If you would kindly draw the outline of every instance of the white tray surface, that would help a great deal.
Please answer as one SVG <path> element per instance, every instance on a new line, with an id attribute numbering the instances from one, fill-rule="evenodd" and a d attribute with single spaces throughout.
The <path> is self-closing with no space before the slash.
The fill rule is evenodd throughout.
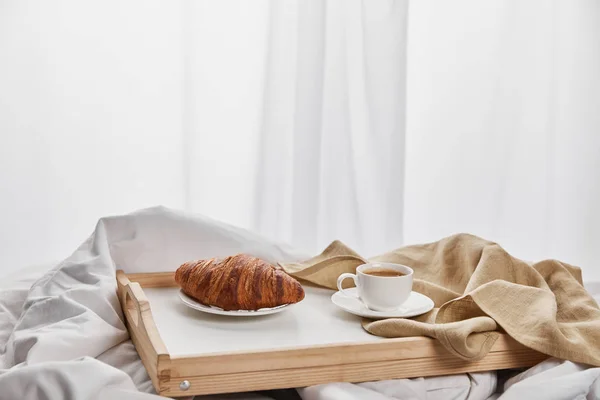
<path id="1" fill-rule="evenodd" d="M 363 331 L 360 323 L 362 319 L 337 308 L 331 301 L 331 296 L 334 292 L 326 289 L 304 286 L 306 296 L 303 301 L 278 314 L 253 317 L 229 317 L 204 313 L 185 306 L 178 297 L 179 288 L 144 288 L 144 292 L 149 300 L 154 319 L 162 339 L 171 355 L 176 356 L 289 348 L 300 346 L 311 346 L 341 343 L 386 340 Z"/>

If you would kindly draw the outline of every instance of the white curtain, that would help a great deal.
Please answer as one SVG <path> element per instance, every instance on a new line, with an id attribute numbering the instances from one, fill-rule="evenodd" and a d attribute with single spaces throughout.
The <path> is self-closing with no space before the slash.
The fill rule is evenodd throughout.
<path id="1" fill-rule="evenodd" d="M 63 258 L 88 234 L 96 218 L 154 204 L 183 208 L 255 230 L 313 252 L 337 237 L 367 256 L 406 243 L 429 241 L 457 231 L 468 231 L 499 242 L 516 255 L 530 260 L 553 256 L 583 267 L 586 279 L 600 279 L 595 253 L 600 241 L 600 180 L 600 3 L 594 0 L 492 0 L 420 1 L 367 0 L 182 0 L 174 2 L 147 0 L 110 1 L 94 5 L 73 0 L 0 0 L 0 217 L 2 221 L 0 269 L 12 269 L 34 262 Z M 45 243 L 32 249 L 22 243 Z"/>
<path id="2" fill-rule="evenodd" d="M 89 235 L 98 219 L 105 215 L 118 214 L 158 204 L 179 208 L 184 207 L 181 122 L 183 96 L 181 26 L 181 3 L 158 0 L 114 0 L 82 2 L 77 0 L 0 0 L 0 273 L 14 271 L 34 263 L 46 263 L 66 258 Z"/>
<path id="3" fill-rule="evenodd" d="M 317 251 L 333 239 L 340 239 L 361 251 L 378 252 L 401 242 L 402 228 L 404 157 L 406 34 L 407 1 L 313 0 L 286 0 L 271 2 L 263 115 L 258 153 L 258 170 L 254 227 L 266 235 L 281 238 L 310 251 Z"/>
<path id="4" fill-rule="evenodd" d="M 600 279 L 599 245 L 600 241 L 600 3 L 596 1 L 530 1 L 502 0 L 482 2 L 460 0 L 451 2 L 417 1 L 411 3 L 409 24 L 407 124 L 407 153 L 405 199 L 405 241 L 410 242 L 428 241 L 459 231 L 471 232 L 499 242 L 516 255 L 527 259 L 558 258 L 583 267 L 584 279 Z"/>
<path id="5" fill-rule="evenodd" d="M 319 251 L 333 239 L 340 239 L 366 254 L 374 254 L 401 243 L 403 203 L 407 1 L 280 0 L 252 2 L 230 0 L 224 1 L 195 1 L 186 3 L 188 66 L 187 105 L 184 126 L 188 141 L 190 209 L 258 231 L 267 236 L 287 241 L 308 252 Z"/>
<path id="6" fill-rule="evenodd" d="M 252 117 L 227 123 L 249 124 L 238 132 L 221 132 L 232 144 L 250 138 L 240 164 L 228 157 L 228 164 L 241 166 L 235 176 L 219 177 L 219 183 L 229 179 L 231 194 L 222 208 L 216 196 L 214 211 L 232 220 L 243 216 L 246 226 L 316 252 L 334 238 L 340 238 L 364 254 L 373 254 L 402 244 L 434 240 L 464 230 L 499 242 L 516 255 L 528 259 L 555 257 L 583 266 L 586 278 L 600 279 L 600 268 L 596 268 L 596 243 L 600 243 L 600 181 L 597 176 L 600 153 L 600 7 L 596 1 L 581 0 L 571 1 L 417 1 L 408 3 L 396 1 L 290 1 L 267 2 L 262 18 L 268 14 L 268 29 L 260 33 L 253 44 L 263 62 L 240 62 L 239 72 L 250 78 L 248 64 L 255 69 L 254 78 L 262 109 L 253 111 Z M 200 213 L 208 210 L 198 202 L 191 202 Z M 193 183 L 206 190 L 203 179 Z"/>

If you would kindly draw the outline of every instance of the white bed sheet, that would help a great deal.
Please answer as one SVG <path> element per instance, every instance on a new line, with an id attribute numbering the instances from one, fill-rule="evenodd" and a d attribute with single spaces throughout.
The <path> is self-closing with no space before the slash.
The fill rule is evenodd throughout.
<path id="1" fill-rule="evenodd" d="M 49 271 L 49 265 L 36 266 L 0 280 L 0 399 L 147 399 L 156 398 L 150 381 L 127 335 L 114 290 L 114 271 L 117 266 L 133 272 L 174 268 L 184 260 L 243 251 L 269 259 L 292 259 L 300 257 L 297 252 L 248 232 L 201 217 L 192 218 L 163 208 L 154 208 L 129 215 L 104 219 L 99 222 L 93 235 L 70 257 Z M 496 372 L 425 378 L 394 380 L 359 384 L 337 383 L 270 393 L 209 396 L 197 397 L 204 399 L 239 399 L 300 398 L 304 400 L 363 399 L 510 399 L 533 398 L 556 399 L 598 399 L 600 392 L 600 368 L 590 368 L 565 361 L 551 359 L 513 377 L 499 387 Z M 591 283 L 589 289 L 600 295 L 600 283 Z M 500 394 L 492 394 L 498 390 L 506 392 Z"/>

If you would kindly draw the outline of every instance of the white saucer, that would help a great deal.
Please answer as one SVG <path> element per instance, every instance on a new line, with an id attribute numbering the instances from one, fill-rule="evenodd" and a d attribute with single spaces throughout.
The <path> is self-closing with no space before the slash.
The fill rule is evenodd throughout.
<path id="1" fill-rule="evenodd" d="M 220 315 L 242 317 L 268 315 L 280 312 L 292 306 L 294 304 L 286 304 L 281 306 L 270 308 L 264 308 L 257 310 L 240 310 L 226 311 L 218 307 L 203 305 L 187 295 L 180 290 L 178 293 L 181 301 L 187 306 L 193 309 L 208 313 Z"/>
<path id="2" fill-rule="evenodd" d="M 364 305 L 358 298 L 347 296 L 338 291 L 332 295 L 331 299 L 334 304 L 344 310 L 355 315 L 373 319 L 396 318 L 407 318 L 417 316 L 425 313 L 433 309 L 434 305 L 433 301 L 428 297 L 418 292 L 412 291 L 407 301 L 398 309 L 390 311 L 384 311 L 380 312 L 371 310 Z M 357 294 L 357 288 L 351 288 L 345 290 L 351 294 Z"/>

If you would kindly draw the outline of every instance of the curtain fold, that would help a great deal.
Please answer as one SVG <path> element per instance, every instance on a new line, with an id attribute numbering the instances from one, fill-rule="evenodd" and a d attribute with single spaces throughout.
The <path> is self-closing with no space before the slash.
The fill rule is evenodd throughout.
<path id="1" fill-rule="evenodd" d="M 306 250 L 315 251 L 332 239 L 340 239 L 368 253 L 374 253 L 401 242 L 403 198 L 405 79 L 407 1 L 307 1 L 289 0 L 271 2 L 270 27 L 262 123 L 258 161 L 254 228 L 267 235 L 284 239 Z"/>
<path id="2" fill-rule="evenodd" d="M 412 243 L 431 241 L 455 232 L 469 232 L 499 242 L 515 256 L 532 260 L 557 258 L 583 267 L 585 280 L 600 279 L 596 251 L 600 238 L 600 181 L 598 177 L 600 152 L 600 3 L 591 1 L 500 1 L 478 2 L 459 0 L 451 4 L 429 1 L 411 3 L 408 60 L 408 92 L 405 240 Z"/>
<path id="3" fill-rule="evenodd" d="M 592 0 L 520 2 L 513 0 L 435 2 L 431 0 L 410 2 L 381 0 L 363 1 L 280 0 L 249 3 L 233 0 L 222 3 L 204 0 L 195 16 L 191 52 L 192 100 L 190 110 L 192 209 L 291 243 L 309 252 L 316 252 L 332 240 L 340 239 L 364 255 L 373 255 L 404 244 L 432 241 L 457 232 L 469 232 L 503 244 L 513 254 L 524 259 L 558 258 L 583 267 L 586 277 L 600 279 L 600 272 L 595 272 L 595 244 L 600 241 L 599 180 L 594 177 L 600 162 L 600 23 L 600 4 Z"/>

